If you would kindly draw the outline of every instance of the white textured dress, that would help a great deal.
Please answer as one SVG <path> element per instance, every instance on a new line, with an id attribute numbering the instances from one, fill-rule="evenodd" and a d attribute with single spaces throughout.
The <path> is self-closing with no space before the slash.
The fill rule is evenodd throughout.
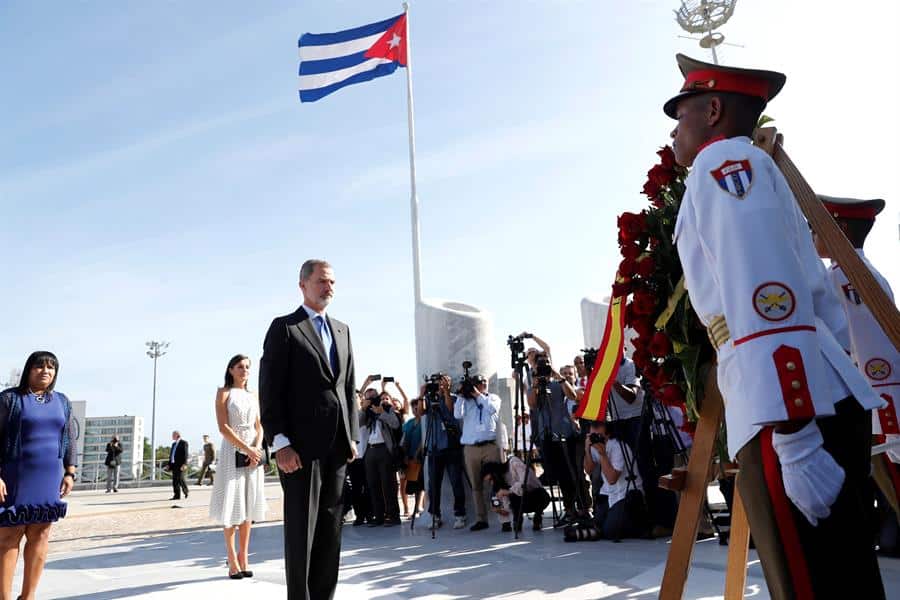
<path id="1" fill-rule="evenodd" d="M 224 438 L 221 443 L 209 512 L 209 516 L 226 527 L 237 525 L 246 521 L 264 521 L 267 509 L 264 488 L 264 467 L 251 468 L 247 467 L 237 468 L 235 457 L 236 448 Z M 259 413 L 258 402 L 254 395 L 243 389 L 231 387 L 226 402 L 228 424 L 236 434 L 248 445 L 252 443 L 256 435 L 255 424 Z"/>

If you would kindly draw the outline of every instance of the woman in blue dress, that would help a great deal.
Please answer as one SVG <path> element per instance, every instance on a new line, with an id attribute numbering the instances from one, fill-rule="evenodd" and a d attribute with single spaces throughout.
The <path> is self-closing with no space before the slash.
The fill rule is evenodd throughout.
<path id="1" fill-rule="evenodd" d="M 11 588 L 22 538 L 25 537 L 23 588 L 19 600 L 33 600 L 46 558 L 51 524 L 65 515 L 67 504 L 61 500 L 71 491 L 75 478 L 75 433 L 70 402 L 66 396 L 53 390 L 59 366 L 56 356 L 49 352 L 41 351 L 28 356 L 19 386 L 0 392 L 0 585 L 3 599 L 12 597 Z"/>

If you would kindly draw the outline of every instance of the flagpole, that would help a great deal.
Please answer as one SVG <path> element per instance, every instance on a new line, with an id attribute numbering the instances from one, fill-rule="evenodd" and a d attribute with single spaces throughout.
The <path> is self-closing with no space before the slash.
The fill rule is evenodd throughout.
<path id="1" fill-rule="evenodd" d="M 414 112 L 412 78 L 411 42 L 409 35 L 409 2 L 403 2 L 403 6 L 406 16 L 406 32 L 405 37 L 407 62 L 406 66 L 407 82 L 408 114 L 409 149 L 410 177 L 411 192 L 410 205 L 412 240 L 415 302 L 417 306 L 422 300 L 420 256 L 419 225 L 419 207 L 416 186 L 415 145 Z"/>

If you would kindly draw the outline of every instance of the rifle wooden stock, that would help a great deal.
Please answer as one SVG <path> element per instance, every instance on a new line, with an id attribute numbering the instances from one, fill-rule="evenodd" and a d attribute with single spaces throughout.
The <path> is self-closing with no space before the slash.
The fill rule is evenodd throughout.
<path id="1" fill-rule="evenodd" d="M 831 215 L 821 203 L 810 186 L 784 150 L 782 144 L 782 137 L 774 127 L 758 128 L 754 135 L 755 144 L 770 154 L 787 181 L 801 209 L 813 230 L 822 241 L 831 257 L 838 263 L 851 283 L 895 347 L 900 351 L 900 313 L 856 252 Z"/>

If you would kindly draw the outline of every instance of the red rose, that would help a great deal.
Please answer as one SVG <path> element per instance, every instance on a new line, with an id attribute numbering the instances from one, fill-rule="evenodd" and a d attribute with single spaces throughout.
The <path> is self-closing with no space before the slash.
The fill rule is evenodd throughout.
<path id="1" fill-rule="evenodd" d="M 635 320 L 632 303 L 626 303 L 624 309 L 623 320 L 626 327 L 630 327 Z"/>
<path id="2" fill-rule="evenodd" d="M 672 346 L 671 342 L 666 334 L 660 331 L 654 334 L 648 345 L 648 349 L 652 356 L 659 358 L 663 358 L 669 355 L 672 351 Z"/>
<path id="3" fill-rule="evenodd" d="M 640 336 L 648 338 L 652 336 L 654 329 L 654 325 L 652 320 L 645 318 L 640 319 L 635 319 L 631 326 L 638 334 Z"/>
<path id="4" fill-rule="evenodd" d="M 656 198 L 659 194 L 661 190 L 660 186 L 654 182 L 648 180 L 644 185 L 642 193 L 646 195 L 650 198 Z"/>
<path id="5" fill-rule="evenodd" d="M 618 273 L 621 277 L 626 278 L 630 278 L 634 277 L 637 273 L 637 261 L 633 259 L 628 258 L 624 258 L 621 262 L 618 268 Z"/>
<path id="6" fill-rule="evenodd" d="M 657 186 L 662 187 L 670 185 L 674 180 L 676 175 L 674 171 L 665 167 L 661 163 L 651 168 L 648 172 L 648 180 Z"/>
<path id="7" fill-rule="evenodd" d="M 652 360 L 648 352 L 644 350 L 640 349 L 635 349 L 632 355 L 632 360 L 637 368 L 643 371 L 650 365 L 652 364 Z"/>
<path id="8" fill-rule="evenodd" d="M 641 374 L 641 378 L 651 383 L 651 385 L 656 385 L 653 383 L 658 376 L 661 367 L 655 363 L 651 363 L 647 368 L 643 370 Z"/>
<path id="9" fill-rule="evenodd" d="M 667 145 L 661 148 L 657 153 L 661 160 L 661 165 L 666 169 L 670 170 L 674 170 L 677 164 L 675 160 L 675 156 L 673 151 L 671 147 Z"/>
<path id="10" fill-rule="evenodd" d="M 647 290 L 639 290 L 635 292 L 632 303 L 633 307 L 634 315 L 639 316 L 645 316 L 653 314 L 656 309 L 658 303 L 657 298 L 653 293 Z"/>
<path id="11" fill-rule="evenodd" d="M 649 351 L 649 347 L 648 349 L 650 338 L 648 337 L 639 336 L 631 339 L 633 346 L 637 349 L 644 351 Z"/>
<path id="12" fill-rule="evenodd" d="M 636 241 L 641 235 L 645 233 L 647 229 L 647 225 L 645 217 L 643 213 L 638 214 L 626 212 L 618 217 L 619 236 L 620 242 L 627 243 Z"/>
<path id="13" fill-rule="evenodd" d="M 637 274 L 642 277 L 647 278 L 651 277 L 655 270 L 655 262 L 651 256 L 647 255 L 642 258 L 637 262 L 636 269 Z"/>
<path id="14" fill-rule="evenodd" d="M 621 246 L 620 251 L 622 256 L 629 259 L 636 260 L 640 255 L 643 251 L 641 247 L 633 243 L 628 243 Z"/>
<path id="15" fill-rule="evenodd" d="M 619 282 L 614 283 L 612 287 L 612 298 L 620 297 L 624 297 L 628 295 L 632 292 L 632 285 L 630 280 L 626 279 L 626 280 Z"/>
<path id="16" fill-rule="evenodd" d="M 685 402 L 685 396 L 680 386 L 676 384 L 670 384 L 661 388 L 658 395 L 658 399 L 664 404 L 668 406 L 677 406 Z"/>

